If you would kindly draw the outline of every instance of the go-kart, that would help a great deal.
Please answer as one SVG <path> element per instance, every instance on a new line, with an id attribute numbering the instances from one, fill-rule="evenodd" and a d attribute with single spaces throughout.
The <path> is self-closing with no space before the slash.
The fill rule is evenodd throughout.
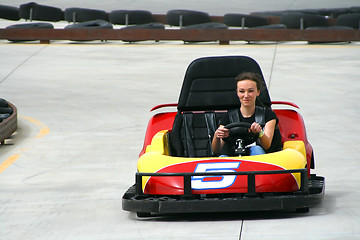
<path id="1" fill-rule="evenodd" d="M 147 127 L 144 143 L 137 166 L 134 185 L 129 188 L 123 196 L 122 203 L 123 210 L 135 212 L 140 216 L 149 216 L 161 214 L 219 212 L 286 210 L 308 211 L 310 207 L 320 202 L 324 194 L 324 177 L 309 173 L 315 167 L 313 149 L 307 138 L 303 119 L 297 111 L 298 106 L 293 103 L 281 101 L 271 101 L 265 82 L 258 99 L 267 107 L 284 106 L 273 110 L 278 117 L 283 149 L 276 152 L 253 156 L 246 156 L 244 138 L 249 138 L 246 134 L 248 126 L 234 121 L 229 128 L 233 129 L 233 137 L 237 138 L 237 156 L 215 156 L 211 147 L 211 142 L 220 118 L 228 116 L 232 109 L 239 109 L 240 103 L 236 93 L 236 83 L 235 76 L 242 72 L 256 72 L 262 76 L 261 69 L 254 59 L 244 56 L 227 56 L 223 57 L 207 57 L 194 60 L 187 69 L 177 104 L 165 104 L 154 107 L 151 111 L 160 111 L 151 117 Z M 161 111 L 167 107 L 177 107 L 177 111 Z"/>

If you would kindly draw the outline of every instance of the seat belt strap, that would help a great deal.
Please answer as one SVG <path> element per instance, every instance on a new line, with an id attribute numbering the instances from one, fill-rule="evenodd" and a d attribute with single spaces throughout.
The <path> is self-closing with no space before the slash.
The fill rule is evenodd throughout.
<path id="1" fill-rule="evenodd" d="M 184 113 L 183 116 L 183 125 L 182 130 L 183 128 L 182 135 L 182 136 L 184 144 L 184 153 L 185 157 L 195 157 L 195 152 L 193 138 L 193 127 L 192 129 L 193 123 L 193 114 L 191 113 Z"/>
<path id="2" fill-rule="evenodd" d="M 239 111 L 238 109 L 230 109 L 229 111 L 228 109 L 228 114 L 230 122 L 231 123 L 236 122 L 240 122 Z"/>
<path id="3" fill-rule="evenodd" d="M 216 130 L 215 127 L 216 118 L 215 117 L 215 113 L 213 112 L 209 112 L 211 113 L 205 113 L 205 115 L 204 115 L 207 128 L 208 138 L 208 155 L 209 153 L 211 157 L 212 156 L 214 155 L 212 148 L 212 139 Z"/>
<path id="4" fill-rule="evenodd" d="M 265 126 L 265 107 L 260 106 L 256 106 L 255 109 L 255 122 L 259 124 L 262 128 Z"/>
<path id="5" fill-rule="evenodd" d="M 255 109 L 255 121 L 263 127 L 265 126 L 265 107 L 260 106 L 256 106 Z M 228 114 L 230 122 L 231 123 L 236 122 L 240 122 L 239 111 L 238 109 L 230 109 L 229 111 L 228 109 Z"/>

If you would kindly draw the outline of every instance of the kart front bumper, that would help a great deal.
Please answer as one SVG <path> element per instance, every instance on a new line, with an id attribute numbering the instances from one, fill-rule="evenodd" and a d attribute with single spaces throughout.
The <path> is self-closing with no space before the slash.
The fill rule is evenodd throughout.
<path id="1" fill-rule="evenodd" d="M 307 211 L 312 206 L 320 202 L 324 196 L 325 182 L 324 177 L 311 175 L 310 178 L 304 177 L 301 190 L 294 192 L 278 193 L 255 193 L 255 186 L 249 186 L 249 193 L 241 194 L 196 195 L 191 195 L 191 191 L 186 194 L 180 196 L 162 195 L 149 195 L 143 194 L 138 182 L 127 190 L 123 197 L 122 202 L 123 210 L 137 212 L 138 215 L 149 216 L 153 214 L 193 213 L 218 212 L 233 212 L 279 210 L 294 210 Z"/>

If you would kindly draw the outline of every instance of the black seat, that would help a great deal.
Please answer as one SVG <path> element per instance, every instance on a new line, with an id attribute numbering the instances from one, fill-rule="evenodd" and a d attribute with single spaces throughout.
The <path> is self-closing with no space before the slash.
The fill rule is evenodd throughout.
<path id="1" fill-rule="evenodd" d="M 227 110 L 241 107 L 236 92 L 236 82 L 235 77 L 242 72 L 252 72 L 259 73 L 262 77 L 262 73 L 258 63 L 251 58 L 244 56 L 226 56 L 224 57 L 209 57 L 197 59 L 190 64 L 186 72 L 179 98 L 178 105 L 178 112 L 176 116 L 172 130 L 169 134 L 170 150 L 172 156 L 188 157 L 204 157 L 212 155 L 211 146 L 211 142 L 214 133 L 218 125 L 218 120 L 227 114 Z M 261 92 L 259 97 L 263 104 L 270 107 L 271 103 L 270 97 L 266 87 Z"/>

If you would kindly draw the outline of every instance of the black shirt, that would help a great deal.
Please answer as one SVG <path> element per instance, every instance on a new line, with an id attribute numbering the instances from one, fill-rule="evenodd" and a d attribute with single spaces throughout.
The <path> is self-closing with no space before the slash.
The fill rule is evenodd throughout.
<path id="1" fill-rule="evenodd" d="M 265 111 L 265 124 L 270 121 L 274 119 L 276 119 L 276 126 L 274 132 L 274 134 L 271 145 L 268 150 L 264 150 L 268 153 L 277 151 L 281 150 L 282 146 L 281 139 L 281 135 L 278 126 L 278 119 L 276 115 L 270 108 L 266 108 Z M 223 148 L 220 154 L 226 154 L 224 155 L 234 156 L 235 154 L 235 139 L 225 139 L 225 143 Z M 238 109 L 238 113 L 240 121 L 242 122 L 246 122 L 251 124 L 256 121 L 255 120 L 255 113 L 250 117 L 243 117 L 241 113 L 240 109 Z M 224 126 L 230 123 L 229 117 L 228 116 L 224 117 L 219 120 L 219 125 L 224 125 Z"/>

